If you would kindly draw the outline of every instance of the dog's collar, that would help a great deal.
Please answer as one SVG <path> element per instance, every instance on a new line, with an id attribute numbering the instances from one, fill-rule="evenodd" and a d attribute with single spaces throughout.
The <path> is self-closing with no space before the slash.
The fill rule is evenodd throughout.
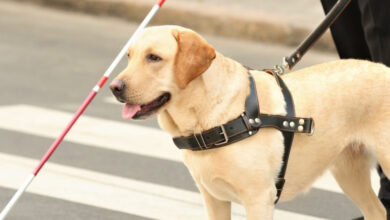
<path id="1" fill-rule="evenodd" d="M 283 157 L 283 164 L 280 172 L 278 176 L 278 180 L 276 184 L 277 192 L 277 199 L 275 203 L 279 200 L 285 181 L 284 177 L 286 172 L 289 155 L 293 139 L 294 133 L 307 133 L 312 134 L 314 130 L 314 122 L 312 118 L 301 118 L 295 117 L 295 111 L 292 96 L 284 82 L 274 70 L 265 70 L 265 72 L 273 75 L 280 87 L 286 103 L 286 116 L 262 114 L 260 112 L 255 82 L 249 71 L 248 73 L 250 84 L 250 93 L 245 102 L 245 111 L 238 117 L 222 125 L 215 127 L 203 132 L 184 137 L 177 137 L 173 138 L 175 145 L 180 149 L 187 149 L 195 151 L 206 150 L 222 147 L 233 143 L 254 135 L 261 128 L 275 128 L 281 131 L 284 137 L 284 141 L 285 149 Z"/>

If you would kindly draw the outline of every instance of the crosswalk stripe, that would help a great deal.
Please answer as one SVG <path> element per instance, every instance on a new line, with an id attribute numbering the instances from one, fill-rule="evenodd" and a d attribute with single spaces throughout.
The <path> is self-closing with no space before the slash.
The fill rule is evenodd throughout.
<path id="1" fill-rule="evenodd" d="M 174 161 L 182 161 L 180 152 L 174 145 L 169 135 L 157 129 L 134 125 L 129 123 L 116 122 L 111 120 L 101 119 L 84 115 L 78 121 L 65 139 L 65 140 L 76 143 L 113 150 L 114 150 Z M 28 105 L 14 105 L 12 106 L 4 106 L 0 107 L 0 128 L 49 138 L 56 138 L 71 118 L 72 114 L 60 111 L 47 109 Z"/>
<path id="2" fill-rule="evenodd" d="M 162 159 L 173 161 L 181 161 L 180 151 L 175 148 L 168 134 L 160 130 L 136 125 L 88 116 L 83 116 L 68 135 L 66 140 L 74 143 L 83 144 L 90 146 L 125 152 Z M 72 116 L 72 114 L 60 111 L 54 110 L 28 105 L 15 105 L 13 106 L 4 106 L 0 107 L 0 128 L 40 136 L 51 138 L 56 138 L 59 132 Z M 314 183 L 314 187 L 325 190 L 339 193 L 343 193 L 329 172 L 327 172 Z M 372 179 L 373 186 L 376 191 L 379 189 L 379 182 L 378 177 L 373 170 Z"/>
<path id="3" fill-rule="evenodd" d="M 197 193 L 165 186 L 100 173 L 61 165 L 50 162 L 46 164 L 44 172 L 41 173 L 31 185 L 28 191 L 37 194 L 65 200 L 93 206 L 156 219 L 205 219 L 201 196 Z M 15 189 L 21 183 L 31 167 L 39 161 L 31 159 L 0 153 L 0 186 Z M 318 218 L 280 210 L 275 210 L 275 219 L 293 219 L 314 220 Z M 244 209 L 240 206 L 234 204 L 233 209 L 233 219 L 245 219 Z"/>

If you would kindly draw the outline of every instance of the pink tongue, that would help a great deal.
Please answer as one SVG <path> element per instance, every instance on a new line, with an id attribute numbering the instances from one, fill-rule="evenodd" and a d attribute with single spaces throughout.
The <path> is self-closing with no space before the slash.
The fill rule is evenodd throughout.
<path id="1" fill-rule="evenodd" d="M 133 118 L 134 116 L 140 108 L 140 105 L 135 105 L 127 103 L 126 104 L 123 108 L 122 114 L 122 118 L 126 120 L 129 119 Z"/>

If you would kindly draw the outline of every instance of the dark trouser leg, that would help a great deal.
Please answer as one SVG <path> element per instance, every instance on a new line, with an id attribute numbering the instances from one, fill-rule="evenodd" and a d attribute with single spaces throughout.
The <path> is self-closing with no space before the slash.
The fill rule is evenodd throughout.
<path id="1" fill-rule="evenodd" d="M 378 166 L 378 173 L 380 177 L 380 188 L 378 196 L 382 203 L 385 207 L 387 211 L 387 219 L 389 220 L 390 218 L 389 211 L 390 213 L 390 182 L 386 176 L 384 174 L 380 166 Z"/>
<path id="2" fill-rule="evenodd" d="M 390 67 L 390 1 L 386 0 L 359 0 L 359 4 L 361 12 L 363 25 L 365 36 L 371 55 L 373 61 L 383 63 Z M 379 166 L 378 171 L 380 178 L 381 187 L 378 196 L 386 207 L 387 210 L 390 210 L 390 182 L 383 172 Z"/>
<path id="3" fill-rule="evenodd" d="M 356 0 L 352 0 L 350 4 L 334 23 L 331 27 L 331 31 L 337 50 L 339 54 L 340 58 L 353 58 L 360 59 L 371 60 L 369 49 L 365 39 L 364 32 L 361 22 L 361 18 L 358 3 Z M 337 0 L 320 0 L 326 13 L 333 7 Z"/>
<path id="4" fill-rule="evenodd" d="M 379 62 L 384 64 L 390 66 L 390 0 L 358 0 L 359 5 L 361 14 L 364 33 L 369 50 L 371 55 L 372 61 Z"/>

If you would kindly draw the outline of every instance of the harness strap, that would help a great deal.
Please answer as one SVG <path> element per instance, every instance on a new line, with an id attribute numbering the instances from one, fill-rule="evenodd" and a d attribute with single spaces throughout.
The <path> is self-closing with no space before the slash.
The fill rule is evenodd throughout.
<path id="1" fill-rule="evenodd" d="M 313 132 L 314 124 L 314 120 L 311 118 L 289 117 L 285 116 L 273 115 L 264 114 L 260 114 L 261 125 L 260 128 L 264 128 L 269 127 L 275 128 L 281 131 L 291 132 L 298 133 L 306 133 L 310 134 Z"/>
<path id="2" fill-rule="evenodd" d="M 192 136 L 183 137 L 179 137 L 173 138 L 175 145 L 180 149 L 187 149 L 195 151 L 210 149 L 221 147 L 235 142 L 243 139 L 250 136 L 244 117 L 247 117 L 243 115 L 227 123 L 222 125 L 197 134 L 193 134 Z"/>
<path id="3" fill-rule="evenodd" d="M 284 142 L 285 150 L 283 156 L 283 163 L 277 179 L 276 185 L 277 193 L 277 199 L 275 200 L 275 204 L 279 201 L 285 182 L 285 174 L 287 169 L 288 161 L 294 136 L 294 132 L 292 131 L 281 130 L 284 137 Z M 286 104 L 285 109 L 286 107 L 286 116 L 287 116 L 291 118 L 295 117 L 295 109 L 293 100 L 290 92 L 285 84 L 278 74 L 275 71 L 271 70 L 263 70 L 266 72 L 272 74 L 275 78 L 281 89 Z M 290 125 L 294 125 L 294 122 L 289 122 L 289 126 L 294 127 Z"/>
<path id="4" fill-rule="evenodd" d="M 258 100 L 256 85 L 254 80 L 249 71 L 248 70 L 248 75 L 250 83 L 250 93 L 245 102 L 245 113 L 248 118 L 248 120 L 253 118 L 254 122 L 251 121 L 252 126 L 257 127 L 261 126 L 260 125 L 260 122 L 255 118 L 258 118 L 260 114 L 260 108 Z"/>
<path id="5" fill-rule="evenodd" d="M 258 129 L 254 127 L 256 124 L 251 128 L 252 125 L 249 123 L 249 119 L 244 113 L 241 116 L 225 124 L 191 136 L 173 138 L 175 145 L 180 149 L 187 149 L 195 151 L 202 150 L 211 149 L 225 146 L 250 136 L 256 133 Z M 311 118 L 304 118 L 280 116 L 276 115 L 260 114 L 260 123 L 259 128 L 275 128 L 281 131 L 312 134 L 314 127 L 314 120 Z M 251 135 L 248 132 L 252 131 Z"/>

